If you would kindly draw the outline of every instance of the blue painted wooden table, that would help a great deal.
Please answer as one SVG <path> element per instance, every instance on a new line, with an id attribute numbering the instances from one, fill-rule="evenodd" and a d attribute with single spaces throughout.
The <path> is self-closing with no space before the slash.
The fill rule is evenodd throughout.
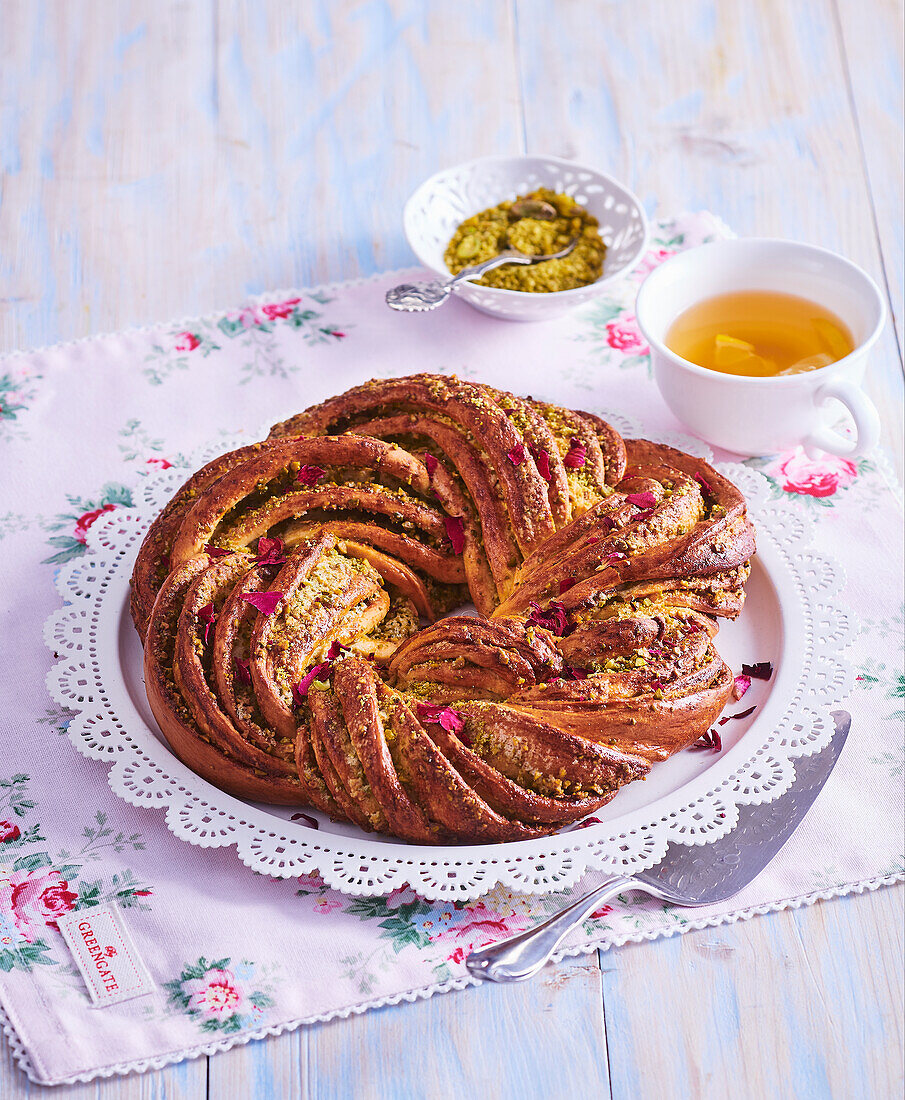
<path id="1" fill-rule="evenodd" d="M 412 262 L 401 231 L 400 207 L 417 182 L 441 166 L 488 152 L 547 152 L 599 164 L 641 195 L 650 213 L 708 207 L 741 233 L 796 237 L 843 251 L 871 272 L 887 292 L 893 315 L 873 361 L 869 383 L 901 473 L 903 229 L 902 176 L 902 7 L 898 0 L 571 0 L 196 0 L 133 0 L 91 5 L 60 0 L 2 0 L 0 21 L 0 351 L 225 307 L 263 289 L 345 279 Z M 551 967 L 533 984 L 479 989 L 307 1029 L 144 1076 L 60 1089 L 66 1097 L 338 1097 L 869 1097 L 902 1095 L 903 891 L 899 887 L 612 951 Z M 0 1097 L 36 1095 L 3 1050 Z"/>

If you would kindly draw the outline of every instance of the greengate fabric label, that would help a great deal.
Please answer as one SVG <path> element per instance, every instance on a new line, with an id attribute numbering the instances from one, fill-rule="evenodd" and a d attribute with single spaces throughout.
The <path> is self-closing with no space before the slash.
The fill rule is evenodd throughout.
<path id="1" fill-rule="evenodd" d="M 70 913 L 57 919 L 58 927 L 70 948 L 94 1003 L 101 1006 L 114 1004 L 150 993 L 154 987 L 151 977 L 126 928 L 121 910 L 113 904 Z"/>

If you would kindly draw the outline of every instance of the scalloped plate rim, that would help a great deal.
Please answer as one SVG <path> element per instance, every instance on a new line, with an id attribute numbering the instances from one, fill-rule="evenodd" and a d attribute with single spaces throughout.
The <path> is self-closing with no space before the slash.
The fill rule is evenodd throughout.
<path id="1" fill-rule="evenodd" d="M 638 871 L 659 861 L 669 842 L 703 846 L 730 831 L 737 821 L 737 805 L 777 799 L 794 779 L 794 757 L 819 750 L 820 741 L 807 742 L 796 751 L 787 746 L 779 757 L 791 764 L 787 780 L 749 798 L 729 787 L 761 758 L 770 758 L 776 727 L 784 725 L 788 717 L 788 688 L 804 684 L 806 674 L 796 675 L 796 662 L 790 660 L 789 644 L 802 638 L 804 621 L 818 601 L 809 597 L 792 561 L 809 542 L 807 529 L 787 561 L 768 524 L 760 521 L 757 531 L 770 534 L 769 548 L 759 547 L 758 562 L 775 588 L 783 619 L 783 651 L 769 698 L 744 735 L 704 772 L 650 803 L 591 827 L 534 840 L 489 845 L 431 846 L 403 844 L 363 834 L 359 837 L 314 831 L 268 813 L 213 786 L 184 765 L 149 728 L 131 700 L 124 676 L 106 686 L 113 697 L 119 692 L 133 712 L 124 723 L 123 706 L 110 708 L 124 726 L 132 743 L 120 741 L 117 753 L 102 757 L 113 794 L 130 804 L 165 811 L 165 824 L 176 837 L 199 847 L 235 847 L 242 863 L 272 877 L 292 878 L 318 871 L 335 888 L 347 894 L 382 894 L 396 888 L 399 868 L 438 866 L 463 872 L 480 868 L 482 880 L 473 889 L 438 880 L 433 892 L 420 882 L 425 897 L 477 897 L 506 880 L 514 889 L 533 892 L 558 889 L 577 880 L 586 870 L 621 866 L 617 855 L 600 850 L 653 830 L 648 849 L 631 863 Z M 106 583 L 90 603 L 98 609 L 95 646 L 98 660 L 98 683 L 113 661 L 120 668 L 119 643 L 133 555 L 96 545 L 98 536 L 128 514 L 138 521 L 133 530 L 146 528 L 155 513 L 147 505 L 113 512 L 88 541 L 98 564 L 104 564 Z M 228 817 L 226 825 L 246 829 L 245 835 L 192 837 L 180 827 L 179 810 L 199 802 Z M 169 781 L 156 805 L 125 793 L 124 769 L 143 754 Z M 690 813 L 702 800 L 723 798 L 726 817 L 703 834 L 686 837 L 669 831 L 668 817 Z M 389 882 L 366 886 L 350 883 L 331 873 L 336 858 L 366 861 L 386 868 Z M 277 831 L 286 835 L 275 838 L 300 849 L 291 866 L 271 867 L 248 850 L 256 838 Z M 551 884 L 511 881 L 519 869 L 512 864 L 540 862 L 544 857 L 569 859 Z M 48 672 L 48 687 L 61 704 L 76 710 L 50 687 L 58 665 L 79 659 L 80 648 L 74 646 Z M 69 740 L 81 754 L 97 759 L 76 729 Z M 99 700 L 82 705 L 81 713 L 101 714 L 103 707 Z M 64 598 L 67 569 L 58 571 L 57 586 Z M 166 470 L 147 479 L 144 488 L 166 480 Z M 60 614 L 57 608 L 47 620 L 45 634 Z M 817 651 L 814 644 L 804 656 L 812 664 Z M 826 554 L 809 551 L 822 560 L 835 567 Z M 796 583 L 802 583 L 803 600 L 795 594 Z M 175 788 L 181 785 L 188 793 L 183 799 Z M 144 734 L 132 729 L 136 717 Z M 824 703 L 813 703 L 815 709 L 828 709 Z M 221 439 L 217 446 L 228 446 L 231 440 Z M 682 438 L 671 432 L 669 442 Z M 84 557 L 72 565 L 84 567 Z"/>

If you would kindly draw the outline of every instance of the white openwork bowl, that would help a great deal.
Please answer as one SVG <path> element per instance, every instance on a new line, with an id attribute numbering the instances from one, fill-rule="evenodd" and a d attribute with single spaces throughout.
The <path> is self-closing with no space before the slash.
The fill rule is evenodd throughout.
<path id="1" fill-rule="evenodd" d="M 602 275 L 594 284 L 552 293 L 530 293 L 461 282 L 454 291 L 481 312 L 510 320 L 541 320 L 556 316 L 597 296 L 612 281 L 631 272 L 646 250 L 648 232 L 645 214 L 637 197 L 603 172 L 552 156 L 501 157 L 497 156 L 476 159 L 442 171 L 422 183 L 407 202 L 403 215 L 405 235 L 421 263 L 444 277 L 450 274 L 443 257 L 447 244 L 462 221 L 507 199 L 543 187 L 571 195 L 597 219 L 607 248 Z"/>

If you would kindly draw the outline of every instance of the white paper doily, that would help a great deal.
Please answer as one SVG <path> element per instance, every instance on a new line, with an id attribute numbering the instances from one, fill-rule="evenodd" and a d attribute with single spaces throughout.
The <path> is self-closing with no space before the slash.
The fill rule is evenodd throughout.
<path id="1" fill-rule="evenodd" d="M 776 668 L 769 685 L 758 681 L 735 711 L 758 704 L 752 717 L 722 726 L 725 749 L 719 754 L 683 752 L 655 767 L 647 781 L 626 786 L 604 810 L 594 813 L 600 823 L 542 839 L 497 845 L 415 846 L 319 818 L 319 830 L 289 820 L 292 809 L 245 803 L 213 787 L 179 762 L 163 740 L 145 700 L 138 641 L 128 614 L 129 580 L 136 552 L 151 521 L 188 475 L 178 467 L 146 476 L 135 492 L 136 508 L 118 508 L 98 519 L 88 531 L 88 554 L 59 568 L 55 585 L 66 604 L 45 623 L 45 643 L 61 658 L 48 674 L 47 685 L 55 700 L 76 713 L 69 726 L 69 740 L 83 755 L 109 764 L 108 781 L 115 794 L 134 805 L 165 810 L 167 825 L 176 836 L 200 847 L 235 845 L 240 859 L 257 872 L 285 879 L 318 871 L 330 886 L 352 895 L 386 894 L 406 883 L 428 900 L 470 900 L 501 884 L 515 891 L 537 893 L 568 888 L 589 868 L 634 873 L 660 861 L 669 842 L 703 845 L 724 835 L 737 825 L 738 805 L 772 801 L 787 790 L 794 778 L 794 758 L 822 749 L 833 734 L 830 712 L 850 692 L 852 675 L 842 655 L 858 629 L 852 615 L 836 603 L 844 579 L 833 561 L 809 548 L 810 524 L 785 502 L 772 500 L 766 478 L 743 465 L 717 465 L 744 493 L 759 536 L 746 608 L 739 620 L 720 629 L 719 650 L 732 667 L 769 659 Z M 249 439 L 219 439 L 193 456 L 192 469 Z M 710 460 L 710 450 L 698 440 L 678 435 L 660 440 Z M 625 435 L 640 434 L 628 417 L 610 418 Z"/>

